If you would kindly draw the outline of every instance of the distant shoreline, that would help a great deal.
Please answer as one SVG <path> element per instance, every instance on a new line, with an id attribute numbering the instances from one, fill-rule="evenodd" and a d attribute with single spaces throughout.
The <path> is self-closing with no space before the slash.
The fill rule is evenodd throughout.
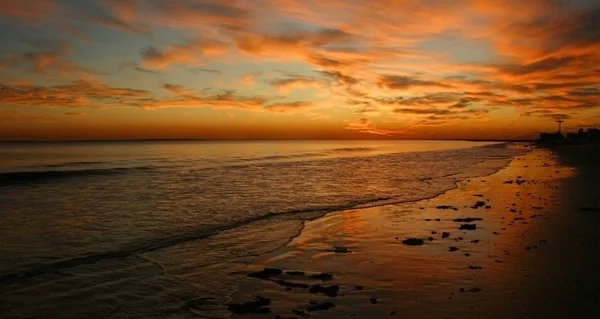
<path id="1" fill-rule="evenodd" d="M 450 139 L 209 139 L 191 138 L 189 139 L 127 139 L 87 140 L 14 140 L 0 141 L 0 144 L 36 143 L 105 143 L 122 142 L 126 143 L 135 142 L 185 142 L 189 141 L 208 142 L 258 142 L 281 141 L 287 142 L 300 141 L 313 141 L 317 142 L 322 141 L 454 141 L 477 142 L 534 142 L 534 139 Z"/>

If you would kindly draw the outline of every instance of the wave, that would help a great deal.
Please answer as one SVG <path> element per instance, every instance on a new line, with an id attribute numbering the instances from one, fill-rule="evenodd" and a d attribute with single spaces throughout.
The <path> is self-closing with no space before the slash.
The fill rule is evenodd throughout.
<path id="1" fill-rule="evenodd" d="M 90 169 L 70 170 L 56 170 L 34 171 L 25 171 L 0 173 L 0 186 L 9 186 L 17 184 L 24 184 L 45 182 L 57 179 L 86 176 L 102 176 L 120 174 L 130 171 L 143 170 L 151 170 L 155 168 L 144 166 L 139 166 L 137 167 L 127 167 L 105 168 Z"/>
<path id="2" fill-rule="evenodd" d="M 350 202 L 345 204 L 325 206 L 308 209 L 291 210 L 282 212 L 272 212 L 208 229 L 203 229 L 193 232 L 163 238 L 159 238 L 139 244 L 117 250 L 89 254 L 84 256 L 67 259 L 52 263 L 37 266 L 27 269 L 15 272 L 0 275 L 0 285 L 7 285 L 16 283 L 43 275 L 53 273 L 65 269 L 98 262 L 109 259 L 113 259 L 126 258 L 135 255 L 173 246 L 184 243 L 216 235 L 220 232 L 229 230 L 252 223 L 278 217 L 283 218 L 287 218 L 296 216 L 298 220 L 302 221 L 315 219 L 331 212 L 351 209 L 356 208 L 363 208 L 383 205 L 387 205 L 401 202 L 389 202 L 394 198 L 386 197 L 385 197 Z"/>
<path id="3" fill-rule="evenodd" d="M 72 166 L 93 165 L 104 164 L 107 162 L 91 161 L 77 161 L 73 162 L 66 162 L 55 164 L 51 164 L 41 165 L 29 166 L 32 167 L 36 167 L 55 168 L 67 166 Z"/>
<path id="4" fill-rule="evenodd" d="M 329 152 L 338 153 L 351 152 L 370 151 L 376 150 L 376 148 L 370 147 L 348 147 L 346 148 L 337 148 L 330 150 L 329 151 Z"/>

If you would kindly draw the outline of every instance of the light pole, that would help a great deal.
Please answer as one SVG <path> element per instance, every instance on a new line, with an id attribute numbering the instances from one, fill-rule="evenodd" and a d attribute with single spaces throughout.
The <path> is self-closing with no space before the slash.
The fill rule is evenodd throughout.
<path id="1" fill-rule="evenodd" d="M 557 124 L 558 122 L 558 127 L 557 134 L 561 134 L 562 122 L 563 124 L 564 120 L 556 120 Z"/>

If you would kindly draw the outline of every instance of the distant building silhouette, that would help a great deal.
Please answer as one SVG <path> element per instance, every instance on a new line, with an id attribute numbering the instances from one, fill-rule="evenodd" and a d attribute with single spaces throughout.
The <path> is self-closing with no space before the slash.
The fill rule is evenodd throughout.
<path id="1" fill-rule="evenodd" d="M 536 142 L 536 144 L 546 146 L 561 145 L 570 144 L 568 145 L 577 144 L 596 144 L 600 143 L 600 129 L 591 128 L 586 130 L 582 128 L 575 133 L 568 133 L 566 136 L 561 133 L 560 129 L 555 133 L 550 133 L 544 132 L 540 133 L 540 137 Z"/>

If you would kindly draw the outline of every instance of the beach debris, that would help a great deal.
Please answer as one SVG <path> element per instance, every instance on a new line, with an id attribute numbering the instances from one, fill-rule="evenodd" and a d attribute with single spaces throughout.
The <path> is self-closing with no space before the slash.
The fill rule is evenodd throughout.
<path id="1" fill-rule="evenodd" d="M 452 246 L 450 246 L 448 250 L 450 252 L 458 251 L 459 249 L 459 248 Z"/>
<path id="2" fill-rule="evenodd" d="M 471 243 L 475 243 L 475 244 L 480 242 L 480 240 L 479 240 L 475 239 L 477 240 L 472 240 Z"/>
<path id="3" fill-rule="evenodd" d="M 254 301 L 252 301 L 241 303 L 233 303 L 228 306 L 228 310 L 236 314 L 262 313 L 269 313 L 270 309 L 266 307 L 271 304 L 271 300 L 267 298 L 260 296 L 256 296 Z"/>
<path id="4" fill-rule="evenodd" d="M 490 209 L 493 207 L 491 205 L 487 205 L 486 204 L 485 209 Z"/>
<path id="5" fill-rule="evenodd" d="M 320 302 L 316 301 L 310 301 L 308 307 L 307 305 L 306 311 L 310 312 L 319 311 L 323 311 L 328 310 L 335 307 L 335 306 L 336 305 L 329 301 Z"/>
<path id="6" fill-rule="evenodd" d="M 476 230 L 476 224 L 461 224 L 459 228 L 459 230 Z"/>
<path id="7" fill-rule="evenodd" d="M 486 206 L 486 202 L 484 201 L 478 201 L 472 206 L 470 207 L 473 209 L 477 209 L 481 207 L 485 207 Z"/>
<path id="8" fill-rule="evenodd" d="M 424 220 L 426 221 L 431 221 L 431 219 L 429 218 L 427 219 Z"/>
<path id="9" fill-rule="evenodd" d="M 440 218 L 436 218 L 435 220 L 436 222 L 440 222 L 442 220 Z"/>
<path id="10" fill-rule="evenodd" d="M 586 207 L 580 207 L 580 211 L 596 212 L 600 212 L 600 208 Z"/>
<path id="11" fill-rule="evenodd" d="M 479 197 L 484 197 L 484 195 L 482 194 L 475 194 L 472 196 Z"/>
<path id="12" fill-rule="evenodd" d="M 443 232 L 442 234 L 442 238 L 446 238 L 450 236 L 450 233 L 448 232 Z"/>
<path id="13" fill-rule="evenodd" d="M 468 217 L 466 218 L 457 218 L 452 221 L 457 222 L 468 223 L 476 221 L 481 221 L 484 219 L 482 218 L 478 218 Z"/>
<path id="14" fill-rule="evenodd" d="M 464 253 L 465 256 L 468 257 L 470 256 L 470 253 Z"/>
<path id="15" fill-rule="evenodd" d="M 332 297 L 336 297 L 339 291 L 339 285 L 326 286 L 322 286 L 318 284 L 313 284 L 315 285 L 310 286 L 309 291 L 310 293 L 319 294 L 323 294 Z"/>
<path id="16" fill-rule="evenodd" d="M 431 234 L 434 235 L 432 234 L 437 234 L 437 231 L 432 231 Z"/>
<path id="17" fill-rule="evenodd" d="M 354 289 L 359 290 L 363 290 L 364 288 L 364 286 L 360 285 L 358 285 L 354 287 Z"/>
<path id="18" fill-rule="evenodd" d="M 396 310 L 395 310 L 391 312 L 390 315 L 391 316 L 392 316 L 396 314 Z"/>
<path id="19" fill-rule="evenodd" d="M 248 274 L 248 277 L 258 278 L 261 279 L 265 279 L 265 280 L 275 276 L 281 275 L 283 273 L 281 269 L 273 268 L 264 268 L 263 270 L 256 272 L 255 272 Z"/>
<path id="20" fill-rule="evenodd" d="M 310 275 L 309 278 L 325 281 L 329 281 L 333 279 L 333 275 L 330 273 L 322 273 L 318 274 Z"/>
<path id="21" fill-rule="evenodd" d="M 419 246 L 424 244 L 424 240 L 423 239 L 415 238 L 408 238 L 404 240 L 403 239 L 402 244 L 412 246 Z"/>
<path id="22" fill-rule="evenodd" d="M 450 205 L 439 205 L 441 206 L 437 206 L 436 208 L 442 210 L 447 210 L 451 209 L 456 211 L 457 210 L 459 209 L 455 207 Z"/>
<path id="23" fill-rule="evenodd" d="M 481 288 L 475 287 L 467 290 L 464 289 L 466 288 L 460 288 L 459 292 L 478 292 L 482 290 Z"/>
<path id="24" fill-rule="evenodd" d="M 432 237 L 428 237 L 429 242 L 430 241 L 433 241 L 435 239 Z"/>
<path id="25" fill-rule="evenodd" d="M 349 248 L 341 246 L 334 246 L 332 250 L 329 250 L 335 253 L 348 253 L 352 252 Z"/>
<path id="26" fill-rule="evenodd" d="M 274 282 L 282 286 L 289 288 L 300 288 L 305 289 L 309 288 L 309 285 L 301 283 L 297 283 L 284 280 L 274 280 Z"/>
<path id="27" fill-rule="evenodd" d="M 467 267 L 470 269 L 473 270 L 480 270 L 483 268 L 480 266 L 471 265 Z"/>
<path id="28" fill-rule="evenodd" d="M 506 181 L 502 184 L 513 184 L 513 180 L 507 180 L 509 181 Z"/>
<path id="29" fill-rule="evenodd" d="M 369 299 L 369 300 L 371 304 L 376 304 L 378 303 L 378 299 L 374 297 L 372 298 Z"/>

